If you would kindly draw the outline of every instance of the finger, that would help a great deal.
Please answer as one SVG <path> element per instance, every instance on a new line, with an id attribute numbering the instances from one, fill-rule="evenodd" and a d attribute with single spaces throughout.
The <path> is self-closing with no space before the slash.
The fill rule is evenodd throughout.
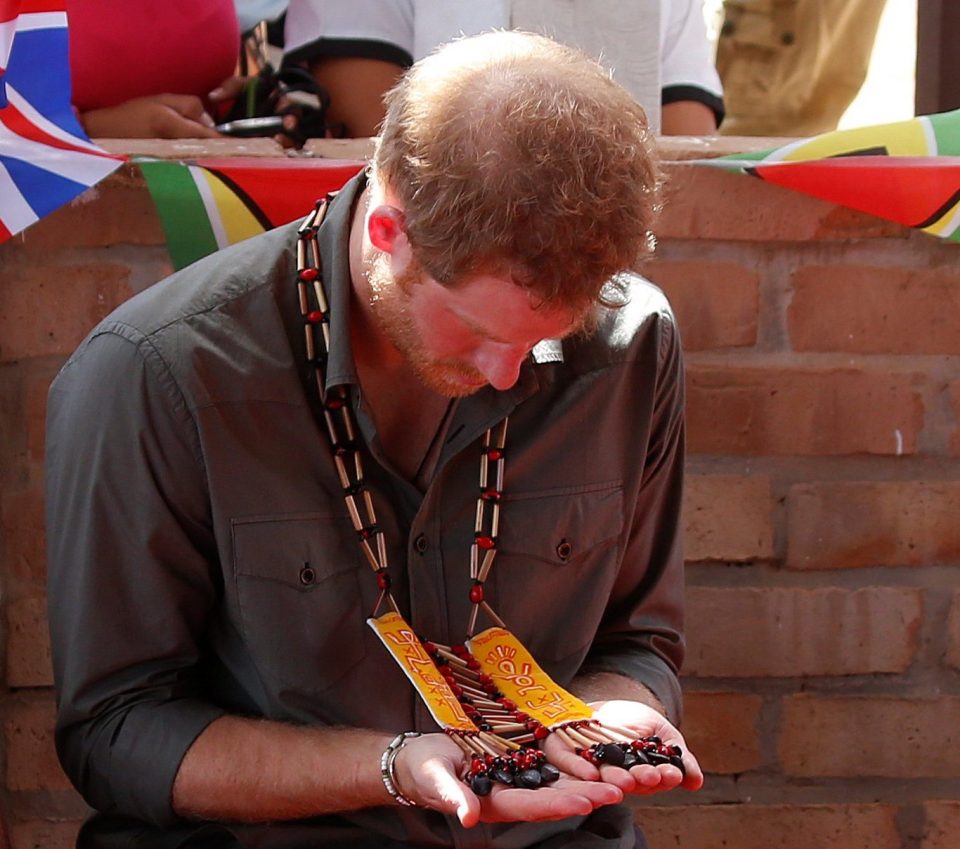
<path id="1" fill-rule="evenodd" d="M 636 792 L 648 792 L 655 789 L 659 789 L 662 782 L 662 774 L 659 768 L 651 765 L 639 765 L 631 768 L 630 773 L 637 783 Z"/>
<path id="2" fill-rule="evenodd" d="M 704 783 L 704 775 L 700 766 L 696 758 L 688 751 L 684 748 L 684 754 L 682 759 L 684 767 L 684 773 L 681 785 L 684 789 L 695 791 L 700 789 Z"/>
<path id="3" fill-rule="evenodd" d="M 588 799 L 571 795 L 555 796 L 546 793 L 540 794 L 538 799 L 532 795 L 519 796 L 522 794 L 536 794 L 538 791 L 511 789 L 495 790 L 481 801 L 481 820 L 488 823 L 495 822 L 548 821 L 564 819 L 575 816 L 588 816 L 593 810 L 593 806 Z"/>
<path id="4" fill-rule="evenodd" d="M 251 77 L 232 76 L 225 80 L 208 94 L 208 99 L 212 102 L 220 102 L 233 99 L 239 96 L 244 90 Z"/>
<path id="5" fill-rule="evenodd" d="M 599 770 L 585 759 L 574 752 L 560 741 L 550 736 L 544 746 L 544 751 L 549 762 L 562 772 L 584 781 L 597 781 L 601 778 Z"/>
<path id="6" fill-rule="evenodd" d="M 674 789 L 682 784 L 684 776 L 678 768 L 671 765 L 643 765 L 630 768 L 631 775 L 636 779 L 637 785 L 633 792 L 642 795 L 658 792 L 663 792 Z"/>
<path id="7" fill-rule="evenodd" d="M 610 766 L 601 766 L 599 770 L 600 777 L 600 781 L 616 786 L 625 794 L 632 793 L 636 788 L 637 782 L 631 772 L 623 768 Z"/>
<path id="8" fill-rule="evenodd" d="M 597 782 L 572 782 L 568 785 L 530 790 L 496 786 L 491 794 L 482 801 L 482 819 L 489 821 L 539 821 L 563 819 L 574 816 L 586 816 L 596 808 L 621 801 L 623 796 L 617 788 Z"/>
<path id="9" fill-rule="evenodd" d="M 182 116 L 198 121 L 205 111 L 202 101 L 197 97 L 191 95 L 164 93 L 156 97 L 156 100 L 173 110 Z"/>
<path id="10" fill-rule="evenodd" d="M 553 785 L 552 789 L 572 793 L 585 797 L 592 803 L 595 808 L 618 803 L 623 800 L 623 792 L 616 786 L 598 781 L 581 781 L 566 778 Z"/>
<path id="11" fill-rule="evenodd" d="M 221 134 L 210 127 L 182 115 L 171 109 L 168 109 L 162 119 L 162 126 L 158 135 L 162 138 L 220 138 Z"/>

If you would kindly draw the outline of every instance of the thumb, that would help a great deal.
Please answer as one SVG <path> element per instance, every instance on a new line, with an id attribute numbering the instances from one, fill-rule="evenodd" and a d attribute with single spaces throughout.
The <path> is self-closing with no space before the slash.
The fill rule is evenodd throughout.
<path id="1" fill-rule="evenodd" d="M 448 814 L 456 815 L 463 826 L 469 828 L 477 824 L 480 816 L 480 802 L 477 796 L 440 761 L 434 760 L 424 765 L 426 775 L 433 785 L 436 801 L 431 802 L 431 807 Z"/>
<path id="2" fill-rule="evenodd" d="M 211 102 L 219 102 L 233 99 L 241 95 L 251 78 L 249 77 L 232 76 L 227 78 L 218 86 L 209 92 L 207 96 Z"/>
<path id="3" fill-rule="evenodd" d="M 212 129 L 214 123 L 211 117 L 206 113 L 202 101 L 193 95 L 173 94 L 166 93 L 157 97 L 159 101 L 183 117 Z"/>

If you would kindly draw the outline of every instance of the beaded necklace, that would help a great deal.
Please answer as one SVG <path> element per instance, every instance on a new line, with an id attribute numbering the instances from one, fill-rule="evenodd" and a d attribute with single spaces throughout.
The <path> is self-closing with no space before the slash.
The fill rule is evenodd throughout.
<path id="1" fill-rule="evenodd" d="M 598 723 L 591 708 L 551 680 L 484 599 L 484 586 L 496 558 L 506 455 L 507 418 L 485 432 L 480 442 L 479 485 L 474 533 L 469 559 L 471 613 L 464 644 L 448 646 L 420 638 L 403 618 L 392 593 L 386 544 L 364 474 L 361 440 L 345 385 L 326 387 L 325 372 L 330 346 L 329 308 L 322 284 L 322 265 L 317 235 L 332 194 L 317 204 L 298 230 L 296 279 L 307 358 L 312 367 L 337 476 L 362 553 L 373 570 L 379 593 L 368 623 L 412 683 L 439 725 L 464 752 L 468 763 L 464 777 L 479 796 L 491 792 L 491 781 L 531 788 L 560 777 L 537 747 L 551 732 L 591 763 L 629 767 L 637 763 L 672 763 L 682 769 L 679 746 L 665 746 L 655 737 L 638 738 L 631 730 Z M 481 611 L 495 626 L 474 634 Z"/>

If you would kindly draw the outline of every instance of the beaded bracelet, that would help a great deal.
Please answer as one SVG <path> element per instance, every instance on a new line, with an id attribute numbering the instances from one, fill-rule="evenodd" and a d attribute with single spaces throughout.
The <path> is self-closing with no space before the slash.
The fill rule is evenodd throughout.
<path id="1" fill-rule="evenodd" d="M 395 762 L 396 758 L 408 739 L 421 736 L 421 732 L 402 732 L 395 737 L 381 755 L 380 764 L 381 777 L 386 790 L 396 802 L 403 806 L 412 807 L 418 806 L 416 802 L 403 794 L 398 788 L 398 783 L 395 772 Z"/>

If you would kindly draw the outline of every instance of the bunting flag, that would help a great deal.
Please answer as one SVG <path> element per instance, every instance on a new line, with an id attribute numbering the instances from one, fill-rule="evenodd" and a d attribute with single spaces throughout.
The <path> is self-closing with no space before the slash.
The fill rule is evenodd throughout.
<path id="1" fill-rule="evenodd" d="M 70 103 L 71 91 L 68 57 L 67 19 L 64 0 L 0 0 L 0 243 L 71 200 L 115 170 L 124 159 L 106 153 L 91 143 L 77 121 Z"/>
<path id="2" fill-rule="evenodd" d="M 311 211 L 317 199 L 338 189 L 365 166 L 359 161 L 319 159 L 305 159 L 294 162 L 288 159 L 229 158 L 187 162 L 141 159 L 135 160 L 144 176 L 164 229 L 172 262 L 179 269 L 210 253 L 272 228 L 303 217 Z"/>
<path id="3" fill-rule="evenodd" d="M 734 170 L 826 200 L 924 231 L 942 238 L 960 242 L 960 110 L 888 124 L 838 131 L 795 141 L 771 150 L 696 161 L 702 164 Z"/>

